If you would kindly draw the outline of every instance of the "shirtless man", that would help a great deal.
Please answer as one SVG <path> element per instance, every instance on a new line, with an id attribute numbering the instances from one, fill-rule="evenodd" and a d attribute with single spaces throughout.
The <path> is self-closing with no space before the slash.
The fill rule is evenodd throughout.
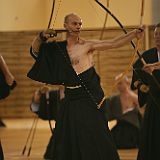
<path id="1" fill-rule="evenodd" d="M 122 74 L 120 74 L 114 78 L 117 83 L 117 90 L 120 92 L 117 94 L 107 98 L 107 101 L 109 105 L 106 109 L 106 115 L 110 115 L 108 117 L 109 120 L 116 120 L 116 124 L 111 130 L 111 132 L 113 136 L 114 141 L 118 149 L 122 149 L 137 148 L 139 143 L 139 135 L 141 124 L 142 117 L 138 107 L 139 107 L 138 101 L 138 97 L 130 88 L 130 84 L 128 79 L 127 76 L 122 77 Z"/>
<path id="2" fill-rule="evenodd" d="M 64 20 L 64 26 L 67 31 L 67 50 L 72 63 L 72 65 L 77 74 L 78 74 L 86 70 L 92 66 L 93 66 L 93 56 L 92 52 L 96 50 L 101 51 L 109 49 L 116 48 L 120 47 L 135 38 L 140 38 L 143 34 L 142 30 L 140 29 L 135 29 L 127 34 L 119 36 L 113 39 L 109 40 L 85 40 L 81 38 L 80 37 L 80 32 L 82 25 L 82 19 L 78 16 L 76 14 L 70 13 L 72 14 L 67 15 Z M 50 34 L 47 33 L 51 30 L 47 30 L 41 33 L 41 39 L 39 35 L 38 35 L 35 39 L 32 44 L 32 48 L 34 53 L 38 53 L 39 51 L 40 46 L 42 42 L 42 36 L 44 40 L 50 38 Z"/>
<path id="3" fill-rule="evenodd" d="M 133 109 L 133 107 L 137 107 L 139 105 L 138 102 L 138 98 L 137 94 L 134 93 L 130 88 L 129 81 L 127 77 L 128 76 L 124 76 L 117 84 L 117 88 L 120 93 L 120 99 L 122 107 L 122 112 L 124 113 L 128 111 Z M 116 76 L 115 80 L 118 81 L 121 75 L 121 74 L 117 76 Z"/>
<path id="4" fill-rule="evenodd" d="M 65 97 L 62 102 L 59 113 L 59 117 L 57 120 L 54 132 L 53 145 L 53 160 L 57 159 L 66 160 L 74 159 L 79 160 L 84 160 L 88 159 L 96 160 L 100 159 L 115 160 L 120 160 L 114 144 L 108 127 L 106 127 L 106 123 L 101 112 L 97 108 L 97 104 L 99 104 L 104 95 L 103 91 L 101 87 L 99 78 L 93 66 L 93 53 L 95 50 L 100 51 L 120 47 L 135 38 L 140 38 L 143 34 L 143 29 L 136 29 L 126 34 L 110 40 L 85 40 L 80 37 L 80 32 L 82 25 L 82 20 L 77 14 L 72 13 L 65 16 L 64 21 L 64 26 L 67 32 L 66 37 L 66 41 L 47 43 L 50 37 L 53 33 L 48 30 L 41 32 L 33 41 L 31 50 L 37 60 L 28 74 L 31 79 L 42 82 L 53 84 L 64 85 L 65 87 Z M 68 61 L 65 60 L 69 57 Z"/>

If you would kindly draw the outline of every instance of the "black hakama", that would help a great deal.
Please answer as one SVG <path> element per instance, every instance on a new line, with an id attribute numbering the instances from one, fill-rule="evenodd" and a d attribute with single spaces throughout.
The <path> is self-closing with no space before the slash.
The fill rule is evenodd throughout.
<path id="1" fill-rule="evenodd" d="M 160 89 L 157 85 L 153 79 L 153 77 L 141 70 L 142 66 L 143 66 L 139 59 L 138 59 L 134 65 L 135 71 L 134 69 L 132 80 L 132 86 L 131 84 L 132 89 L 136 89 L 135 85 L 134 87 L 134 82 L 140 80 L 138 81 L 142 81 L 141 83 L 148 85 L 150 89 L 147 93 L 142 92 L 138 87 L 138 93 L 140 105 L 142 106 L 146 103 L 146 107 L 144 115 L 144 119 L 143 121 L 141 134 L 139 151 L 137 160 L 159 160 L 160 158 L 160 145 L 159 141 L 160 129 Z M 157 48 L 153 48 L 143 53 L 143 57 L 147 64 L 148 63 L 153 63 L 158 62 Z M 159 83 L 160 83 L 160 72 L 159 70 L 155 70 L 154 72 L 153 70 L 153 74 Z"/>
<path id="2" fill-rule="evenodd" d="M 103 98 L 104 94 L 100 85 L 100 79 L 95 70 L 94 67 L 92 67 L 82 73 L 77 76 L 70 64 L 66 49 L 66 42 L 55 42 L 57 43 L 46 44 L 42 44 L 39 55 L 36 62 L 33 67 L 28 74 L 31 79 L 46 83 L 53 84 L 62 84 L 66 86 L 65 90 L 65 98 L 61 101 L 59 113 L 54 131 L 53 140 L 53 160 L 120 160 L 110 132 L 107 125 L 107 122 L 102 111 L 97 109 L 97 105 L 101 100 Z M 77 85 L 83 85 L 76 89 L 70 89 L 66 87 L 68 86 L 74 86 Z M 83 80 L 83 84 L 81 83 Z"/>

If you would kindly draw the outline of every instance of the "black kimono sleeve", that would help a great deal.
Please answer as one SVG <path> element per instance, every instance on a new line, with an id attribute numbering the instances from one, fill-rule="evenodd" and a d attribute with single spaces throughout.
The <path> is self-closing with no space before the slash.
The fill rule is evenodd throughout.
<path id="1" fill-rule="evenodd" d="M 32 79 L 43 83 L 52 84 L 68 84 L 68 86 L 71 82 L 72 84 L 76 83 L 77 79 L 72 67 L 71 67 L 69 63 L 70 63 L 67 53 L 66 48 L 66 43 L 64 40 L 63 42 L 59 42 L 45 43 L 41 45 L 40 50 L 40 51 L 36 60 L 36 61 L 28 73 L 27 76 Z"/>
<path id="2" fill-rule="evenodd" d="M 149 96 L 149 92 L 151 92 L 157 88 L 153 78 L 150 74 L 147 73 L 142 70 L 143 65 L 140 59 L 138 59 L 133 66 L 133 73 L 132 77 L 131 88 L 132 90 L 136 90 L 137 88 L 138 92 L 138 98 L 140 107 L 144 106 L 144 104 L 146 104 L 148 96 Z M 146 63 L 153 63 L 157 61 L 156 48 L 152 48 L 152 49 L 145 51 L 142 55 L 142 56 L 144 59 Z M 147 92 L 143 92 L 140 88 L 141 85 L 145 85 L 149 87 L 149 91 Z M 157 74 L 157 70 L 156 72 L 153 72 L 154 76 Z M 138 85 L 135 84 L 137 83 Z"/>
<path id="3" fill-rule="evenodd" d="M 141 85 L 145 85 L 148 86 L 147 82 L 144 80 L 144 74 L 142 70 L 141 69 L 141 64 L 138 64 L 141 62 L 137 61 L 133 67 L 133 71 L 131 85 L 131 89 L 134 90 L 138 90 L 138 98 L 139 106 L 142 107 L 146 104 L 146 100 L 147 100 L 148 93 L 142 92 L 140 89 Z"/>
<path id="4" fill-rule="evenodd" d="M 10 91 L 9 87 L 5 81 L 5 79 L 3 74 L 0 70 L 0 99 L 3 99 L 9 96 L 10 92 Z"/>
<path id="5" fill-rule="evenodd" d="M 7 84 L 5 79 L 4 75 L 0 69 L 0 99 L 4 99 L 8 97 L 10 93 L 10 91 L 16 87 L 17 83 L 15 80 L 14 80 L 12 85 L 10 86 Z"/>

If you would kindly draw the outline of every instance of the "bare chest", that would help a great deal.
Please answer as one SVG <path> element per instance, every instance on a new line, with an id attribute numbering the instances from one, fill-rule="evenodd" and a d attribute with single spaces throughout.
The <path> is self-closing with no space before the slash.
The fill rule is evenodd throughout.
<path id="1" fill-rule="evenodd" d="M 132 96 L 131 98 L 128 94 L 128 96 L 122 96 L 120 97 L 121 103 L 123 110 L 125 110 L 126 109 L 134 106 L 134 102 L 132 98 Z"/>
<path id="2" fill-rule="evenodd" d="M 89 52 L 88 48 L 84 45 L 76 45 L 72 47 L 68 47 L 67 49 L 71 63 L 73 66 L 78 65 L 83 63 L 87 63 L 87 62 L 91 61 L 92 57 Z"/>

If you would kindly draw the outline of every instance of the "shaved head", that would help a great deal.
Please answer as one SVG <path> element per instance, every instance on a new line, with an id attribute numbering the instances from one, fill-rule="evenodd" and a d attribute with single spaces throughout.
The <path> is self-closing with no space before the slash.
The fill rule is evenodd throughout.
<path id="1" fill-rule="evenodd" d="M 78 15 L 74 13 L 69 13 L 71 14 L 67 14 L 64 18 L 64 23 L 67 23 L 70 19 L 71 18 L 77 18 L 81 19 Z"/>

